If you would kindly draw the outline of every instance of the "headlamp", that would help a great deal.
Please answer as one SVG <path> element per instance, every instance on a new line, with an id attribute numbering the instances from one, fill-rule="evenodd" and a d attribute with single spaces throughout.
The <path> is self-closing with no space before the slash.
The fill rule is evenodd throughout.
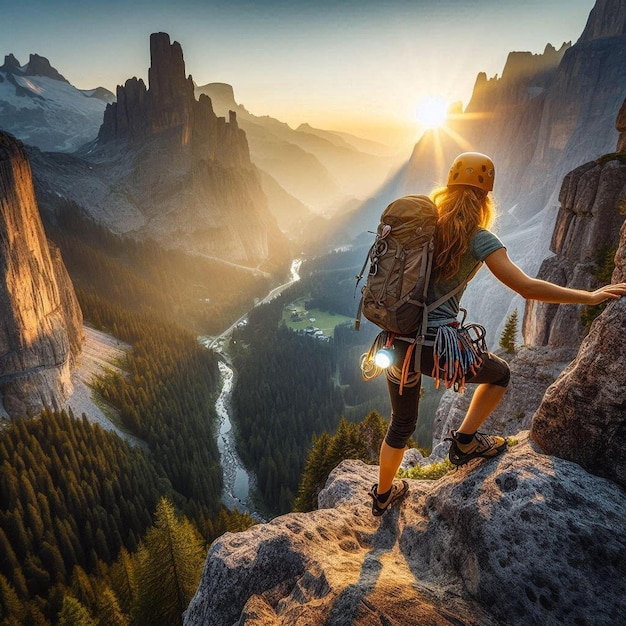
<path id="1" fill-rule="evenodd" d="M 392 365 L 394 360 L 394 351 L 392 347 L 385 347 L 378 350 L 374 358 L 374 361 L 377 366 L 383 369 L 385 369 Z"/>

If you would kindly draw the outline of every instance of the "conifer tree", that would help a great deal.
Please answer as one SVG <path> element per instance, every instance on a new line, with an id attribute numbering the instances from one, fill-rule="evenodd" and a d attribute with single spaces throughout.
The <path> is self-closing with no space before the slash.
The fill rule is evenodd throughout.
<path id="1" fill-rule="evenodd" d="M 62 608 L 58 616 L 58 626 L 97 626 L 96 622 L 93 619 L 86 608 L 81 603 L 78 599 L 70 595 L 66 595 L 63 600 Z"/>
<path id="2" fill-rule="evenodd" d="M 172 504 L 163 497 L 157 506 L 155 524 L 148 532 L 143 545 L 138 552 L 137 578 L 139 594 L 136 616 L 139 623 L 155 626 L 168 626 L 181 623 L 181 617 L 197 588 L 205 555 L 202 539 L 193 525 L 185 518 L 178 520 Z"/>
<path id="3" fill-rule="evenodd" d="M 376 463 L 378 459 L 378 453 L 387 428 L 387 422 L 375 411 L 371 411 L 361 423 L 357 424 L 349 422 L 344 418 L 340 420 L 336 433 L 332 436 L 325 432 L 318 438 L 314 439 L 312 448 L 308 456 L 301 478 L 298 494 L 294 506 L 295 511 L 309 511 L 315 509 L 317 505 L 317 496 L 324 486 L 331 471 L 342 461 L 349 458 L 360 460 L 366 463 Z"/>
<path id="4" fill-rule="evenodd" d="M 518 313 L 516 308 L 507 318 L 499 343 L 500 347 L 511 354 L 515 352 L 515 345 L 518 329 Z"/>
<path id="5" fill-rule="evenodd" d="M 137 586 L 135 576 L 135 569 L 133 561 L 130 555 L 126 549 L 122 548 L 117 560 L 111 567 L 109 573 L 109 578 L 111 586 L 119 602 L 120 607 L 125 613 L 130 614 L 137 595 Z"/>
<path id="6" fill-rule="evenodd" d="M 77 598 L 82 604 L 91 608 L 95 607 L 96 603 L 96 594 L 91 580 L 82 567 L 76 565 L 72 574 L 71 588 Z"/>
<path id="7" fill-rule="evenodd" d="M 317 495 L 323 486 L 329 471 L 327 467 L 326 459 L 331 440 L 331 436 L 327 432 L 323 432 L 319 437 L 314 438 L 312 447 L 307 458 L 304 470 L 302 474 L 298 494 L 294 504 L 294 510 L 303 512 L 310 511 L 316 508 L 317 504 Z"/>
<path id="8" fill-rule="evenodd" d="M 97 622 L 98 626 L 129 626 L 129 619 L 122 611 L 116 597 L 111 588 L 105 585 L 100 591 L 97 606 Z"/>
<path id="9" fill-rule="evenodd" d="M 376 411 L 371 411 L 359 425 L 359 431 L 360 443 L 364 448 L 363 453 L 367 456 L 363 460 L 368 463 L 377 463 L 379 455 L 380 447 L 387 431 L 388 425 L 387 421 Z"/>
<path id="10" fill-rule="evenodd" d="M 24 607 L 16 592 L 4 576 L 0 573 L 0 620 L 4 625 L 4 620 L 10 617 L 14 618 L 19 623 L 24 619 L 25 615 Z"/>

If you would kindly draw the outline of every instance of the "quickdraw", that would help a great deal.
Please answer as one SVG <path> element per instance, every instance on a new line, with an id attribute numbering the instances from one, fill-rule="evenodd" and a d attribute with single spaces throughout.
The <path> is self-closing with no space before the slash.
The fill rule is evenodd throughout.
<path id="1" fill-rule="evenodd" d="M 483 326 L 473 323 L 466 325 L 455 323 L 439 327 L 436 334 L 433 349 L 434 365 L 431 376 L 435 379 L 435 385 L 437 389 L 442 380 L 447 389 L 452 388 L 461 394 L 465 391 L 467 379 L 476 374 L 483 362 L 484 356 L 488 351 L 485 338 L 486 331 Z"/>

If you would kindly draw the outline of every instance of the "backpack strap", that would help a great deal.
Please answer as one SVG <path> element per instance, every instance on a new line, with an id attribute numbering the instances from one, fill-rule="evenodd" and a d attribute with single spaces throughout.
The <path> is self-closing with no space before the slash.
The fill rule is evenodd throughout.
<path id="1" fill-rule="evenodd" d="M 430 313 L 459 292 L 466 287 L 469 282 L 475 275 L 478 270 L 482 266 L 482 262 L 479 261 L 470 272 L 466 278 L 455 288 L 449 292 L 442 296 L 434 302 L 430 304 L 426 307 L 428 313 Z"/>
<path id="2" fill-rule="evenodd" d="M 378 237 L 369 249 L 366 257 L 362 267 L 359 273 L 355 277 L 356 282 L 354 292 L 354 297 L 356 297 L 357 288 L 365 272 L 366 268 L 368 264 L 371 260 L 371 254 L 377 242 Z M 363 301 L 363 297 L 361 297 L 359 304 L 355 321 L 355 330 L 360 330 L 361 319 L 362 315 Z"/>
<path id="3" fill-rule="evenodd" d="M 421 329 L 415 340 L 415 363 L 420 363 L 422 347 L 426 344 L 426 335 L 428 324 L 428 314 L 455 295 L 463 290 L 474 276 L 482 264 L 480 261 L 468 275 L 465 280 L 460 283 L 457 287 L 439 298 L 434 302 L 424 308 L 423 313 Z M 430 275 L 430 266 L 428 270 Z"/>

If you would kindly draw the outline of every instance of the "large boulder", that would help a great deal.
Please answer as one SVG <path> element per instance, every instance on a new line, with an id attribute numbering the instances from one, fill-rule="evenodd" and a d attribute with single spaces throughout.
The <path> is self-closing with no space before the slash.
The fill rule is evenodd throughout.
<path id="1" fill-rule="evenodd" d="M 376 478 L 378 468 L 347 460 L 335 469 L 319 497 L 320 510 L 306 514 L 289 514 L 237 534 L 224 534 L 210 549 L 199 587 L 184 617 L 184 626 L 326 624 L 330 626 L 384 624 L 481 625 L 512 624 L 617 624 L 626 621 L 626 598 L 623 594 L 626 568 L 626 494 L 611 481 L 589 474 L 578 465 L 539 453 L 523 432 L 517 444 L 496 460 L 479 460 L 436 481 L 410 480 L 410 495 L 381 518 L 372 517 L 367 491 Z"/>

